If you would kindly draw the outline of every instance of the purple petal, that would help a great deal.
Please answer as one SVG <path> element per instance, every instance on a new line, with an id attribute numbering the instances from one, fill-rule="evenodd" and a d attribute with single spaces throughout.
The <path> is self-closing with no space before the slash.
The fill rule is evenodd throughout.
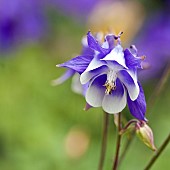
<path id="1" fill-rule="evenodd" d="M 110 50 L 114 48 L 114 35 L 113 34 L 109 34 L 105 36 L 105 41 L 102 46 L 103 48 L 110 49 Z"/>
<path id="2" fill-rule="evenodd" d="M 86 102 L 86 104 L 84 108 L 85 111 L 89 110 L 89 109 L 93 107 Z"/>
<path id="3" fill-rule="evenodd" d="M 87 56 L 79 56 L 72 59 L 64 63 L 57 65 L 59 67 L 66 67 L 74 70 L 79 73 L 80 73 L 84 72 L 93 58 L 93 56 L 88 55 L 90 56 L 85 55 Z"/>
<path id="4" fill-rule="evenodd" d="M 87 90 L 85 98 L 86 98 L 86 102 L 90 105 L 94 107 L 100 107 L 102 104 L 103 98 L 105 94 L 105 87 L 103 86 L 105 83 L 107 77 L 106 75 L 102 75 L 94 79 Z"/>
<path id="5" fill-rule="evenodd" d="M 141 58 L 137 57 L 134 56 L 129 50 L 130 49 L 125 49 L 124 54 L 125 61 L 128 68 L 141 68 L 141 60 L 142 62 Z"/>
<path id="6" fill-rule="evenodd" d="M 114 114 L 121 112 L 125 107 L 127 102 L 127 95 L 125 90 L 119 79 L 117 79 L 116 82 L 116 89 L 111 91 L 113 92 L 112 93 L 107 95 L 108 94 L 105 94 L 102 104 L 102 106 L 103 110 L 107 112 L 107 113 Z"/>
<path id="7" fill-rule="evenodd" d="M 88 44 L 90 48 L 99 52 L 99 53 L 103 53 L 104 54 L 108 53 L 108 50 L 101 47 L 97 40 L 94 38 L 90 31 L 87 33 L 87 38 Z"/>
<path id="8" fill-rule="evenodd" d="M 52 81 L 52 85 L 57 85 L 61 84 L 71 77 L 75 74 L 75 71 L 71 69 L 68 69 L 63 75 L 56 79 Z"/>
<path id="9" fill-rule="evenodd" d="M 88 46 L 87 37 L 86 36 L 82 38 L 82 49 L 81 54 L 84 55 L 92 55 L 90 56 L 94 55 L 94 50 L 92 49 Z"/>
<path id="10" fill-rule="evenodd" d="M 125 86 L 127 89 L 129 95 L 132 101 L 133 99 L 133 101 L 136 100 L 139 94 L 139 86 L 137 82 L 137 77 L 135 73 L 133 75 L 133 72 L 131 72 L 128 70 L 129 71 L 123 70 L 122 70 L 117 73 L 118 77 Z"/>
<path id="11" fill-rule="evenodd" d="M 132 115 L 136 118 L 140 120 L 142 120 L 146 121 L 145 115 L 146 111 L 146 104 L 144 92 L 142 88 L 142 87 L 138 81 L 138 83 L 140 88 L 140 92 L 138 98 L 134 101 L 131 100 L 128 94 L 128 98 L 127 100 L 129 109 Z"/>

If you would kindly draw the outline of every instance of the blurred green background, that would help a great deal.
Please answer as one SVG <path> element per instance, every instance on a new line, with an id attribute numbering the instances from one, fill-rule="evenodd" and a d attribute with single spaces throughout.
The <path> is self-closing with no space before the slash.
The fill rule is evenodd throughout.
<path id="1" fill-rule="evenodd" d="M 81 51 L 81 46 L 80 42 L 82 37 L 89 29 L 87 25 L 78 22 L 67 16 L 64 16 L 57 12 L 54 14 L 53 12 L 48 14 L 51 30 L 47 38 L 42 41 L 28 43 L 20 45 L 17 48 L 1 53 L 0 64 L 0 170 L 64 170 L 68 169 L 73 170 L 92 170 L 97 169 L 100 155 L 103 114 L 100 108 L 84 111 L 85 99 L 81 96 L 71 91 L 71 80 L 67 81 L 63 84 L 55 87 L 51 86 L 51 81 L 61 75 L 65 70 L 54 67 L 57 64 L 63 62 Z M 149 112 L 146 116 L 154 133 L 155 140 L 155 144 L 158 148 L 169 133 L 170 107 L 170 81 L 168 81 L 165 86 L 160 96 L 156 98 L 155 104 L 149 108 Z M 120 167 L 121 170 L 132 169 L 130 170 L 143 169 L 154 153 L 142 143 L 136 136 L 125 158 Z M 110 114 L 110 120 L 107 153 L 104 169 L 111 169 L 115 151 L 116 135 L 116 129 L 114 123 L 113 116 Z M 170 168 L 170 144 L 154 165 L 152 169 L 157 170 Z M 142 83 L 146 94 L 146 99 L 148 100 L 161 77 L 156 77 Z M 127 137 L 124 135 L 121 147 L 122 151 Z M 129 116 L 128 108 L 123 113 Z"/>

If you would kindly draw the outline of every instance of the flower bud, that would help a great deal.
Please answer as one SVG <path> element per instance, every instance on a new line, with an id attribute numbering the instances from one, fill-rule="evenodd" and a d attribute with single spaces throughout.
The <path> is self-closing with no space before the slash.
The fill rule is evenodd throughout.
<path id="1" fill-rule="evenodd" d="M 146 122 L 141 121 L 143 122 L 138 122 L 136 125 L 136 133 L 138 137 L 142 140 L 144 144 L 148 146 L 148 147 L 154 151 L 156 151 L 156 148 L 154 144 L 154 138 L 153 133 L 151 129 L 146 123 Z"/>

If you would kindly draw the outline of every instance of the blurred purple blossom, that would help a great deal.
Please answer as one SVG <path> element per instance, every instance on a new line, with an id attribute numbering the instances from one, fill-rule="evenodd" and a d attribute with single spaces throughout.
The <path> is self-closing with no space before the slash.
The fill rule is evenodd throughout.
<path id="1" fill-rule="evenodd" d="M 31 0 L 27 1 L 21 0 L 1 0 L 0 3 L 0 49 L 3 50 L 13 47 L 15 45 L 20 44 L 26 41 L 33 41 L 38 39 L 42 37 L 44 34 L 47 28 L 44 12 L 45 12 L 45 8 L 44 1 L 38 0 Z"/>
<path id="2" fill-rule="evenodd" d="M 159 75 L 161 70 L 165 67 L 168 62 L 170 62 L 170 14 L 161 12 L 156 14 L 155 14 L 150 17 L 145 24 L 143 29 L 141 30 L 141 34 L 137 41 L 136 45 L 138 48 L 140 54 L 141 51 L 145 51 L 146 59 L 146 65 L 150 64 L 149 65 L 149 68 L 142 72 L 142 78 L 144 75 L 144 80 L 148 79 L 155 76 Z"/>

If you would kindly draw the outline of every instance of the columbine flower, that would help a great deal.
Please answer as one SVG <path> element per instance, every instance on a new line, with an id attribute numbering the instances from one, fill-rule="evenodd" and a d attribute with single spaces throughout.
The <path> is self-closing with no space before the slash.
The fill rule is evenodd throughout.
<path id="1" fill-rule="evenodd" d="M 127 103 L 129 107 L 131 114 L 135 117 L 140 120 L 145 120 L 146 104 L 144 94 L 141 86 L 137 79 L 137 68 L 141 68 L 141 62 L 145 57 L 137 57 L 137 52 L 136 48 L 132 45 L 131 49 L 127 49 L 123 50 L 120 40 L 120 34 L 117 36 L 111 34 L 105 35 L 105 40 L 103 44 L 99 44 L 99 42 L 94 38 L 90 32 L 87 33 L 88 47 L 95 51 L 93 56 L 79 56 L 57 66 L 70 68 L 81 74 L 80 75 L 80 80 L 82 84 L 88 84 L 88 88 L 85 97 L 88 104 L 94 107 L 102 107 L 104 111 L 113 114 L 120 112 L 124 109 Z"/>

